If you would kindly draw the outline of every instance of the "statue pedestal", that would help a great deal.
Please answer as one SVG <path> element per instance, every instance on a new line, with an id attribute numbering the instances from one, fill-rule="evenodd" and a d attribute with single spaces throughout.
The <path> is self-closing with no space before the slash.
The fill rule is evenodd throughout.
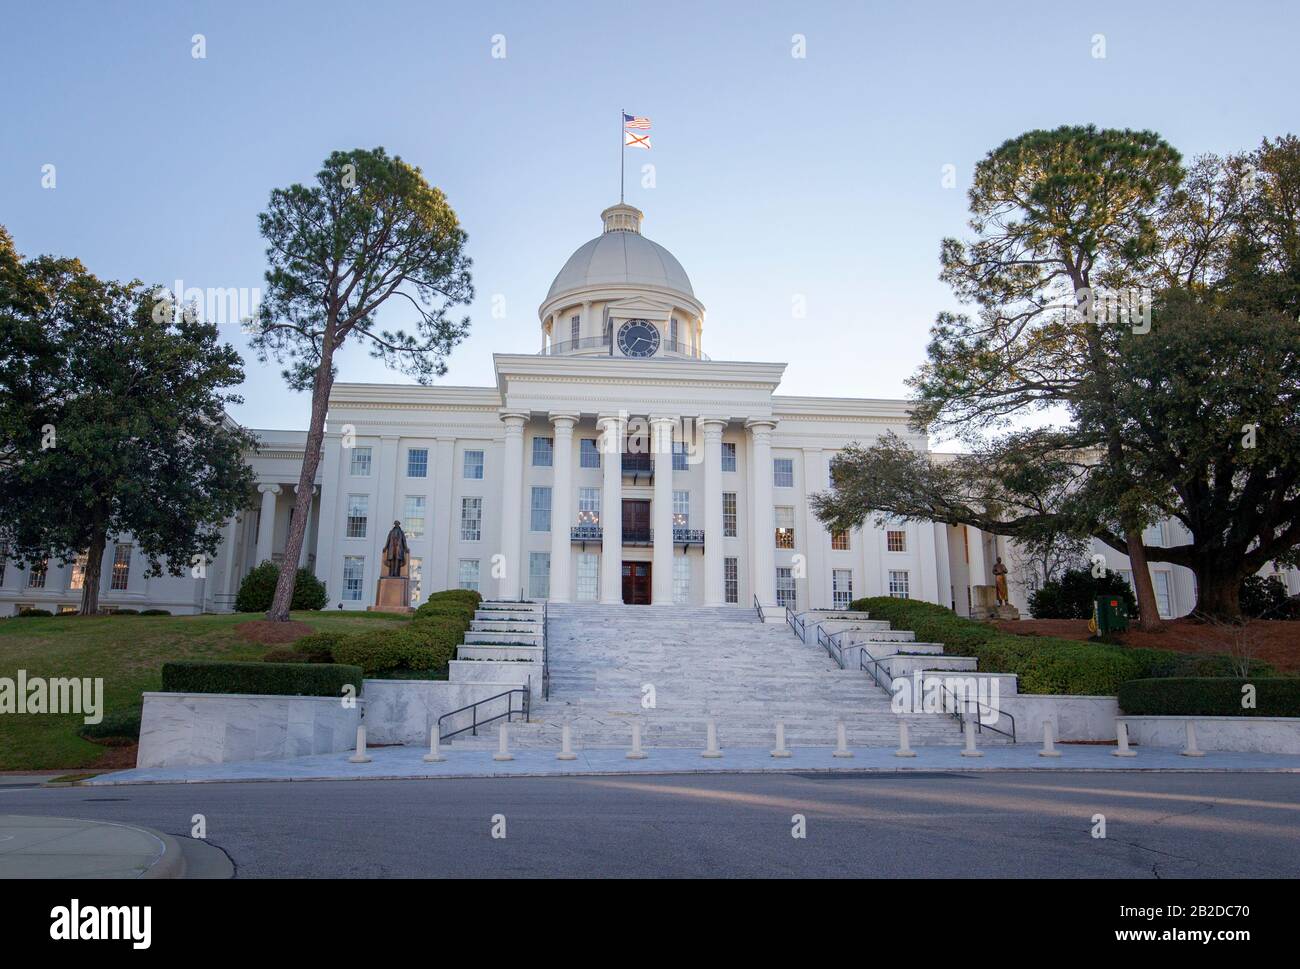
<path id="1" fill-rule="evenodd" d="M 394 577 L 388 576 L 379 578 L 376 596 L 375 605 L 368 607 L 366 611 L 374 611 L 398 613 L 411 613 L 415 610 L 409 606 L 409 579 L 402 577 Z"/>

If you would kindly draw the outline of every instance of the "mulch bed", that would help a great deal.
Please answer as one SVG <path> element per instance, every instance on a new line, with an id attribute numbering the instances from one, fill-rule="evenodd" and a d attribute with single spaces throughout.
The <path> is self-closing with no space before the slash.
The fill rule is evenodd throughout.
<path id="1" fill-rule="evenodd" d="M 313 633 L 313 629 L 309 624 L 298 621 L 275 622 L 264 620 L 252 620 L 237 624 L 233 629 L 237 634 L 248 641 L 269 645 L 279 645 L 288 644 Z"/>
<path id="2" fill-rule="evenodd" d="M 1224 631 L 1212 625 L 1185 618 L 1162 622 L 1164 629 L 1158 634 L 1132 629 L 1118 637 L 1125 646 L 1159 648 L 1193 654 L 1230 654 L 1230 641 Z M 1266 662 L 1280 672 L 1300 672 L 1300 621 L 1256 620 L 1249 625 L 1254 640 L 1252 658 Z M 994 624 L 1001 631 L 1018 635 L 1037 635 L 1084 641 L 1090 637 L 1087 620 L 1022 619 L 1017 621 L 1001 621 Z"/>

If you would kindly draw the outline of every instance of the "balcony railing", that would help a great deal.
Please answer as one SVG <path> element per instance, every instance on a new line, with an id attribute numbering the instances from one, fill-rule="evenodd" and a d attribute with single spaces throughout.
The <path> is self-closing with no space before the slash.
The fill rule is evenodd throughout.
<path id="1" fill-rule="evenodd" d="M 694 545 L 704 546 L 705 538 L 704 530 L 677 526 L 673 526 L 673 545 L 689 546 Z M 571 527 L 571 541 L 584 543 L 591 542 L 601 542 L 603 538 L 603 530 L 599 524 L 582 524 Z M 653 528 L 639 528 L 631 529 L 625 528 L 622 532 L 622 542 L 623 546 L 653 545 Z"/>
<path id="2" fill-rule="evenodd" d="M 571 541 L 584 543 L 589 542 L 601 542 L 603 533 L 600 524 L 581 524 L 571 527 Z"/>
<path id="3" fill-rule="evenodd" d="M 554 342 L 541 351 L 539 355 L 563 355 L 585 350 L 599 349 L 612 354 L 611 338 L 607 335 L 586 337 L 573 340 Z M 711 359 L 696 347 L 681 341 L 666 340 L 662 342 L 657 356 L 673 356 L 704 360 Z"/>
<path id="4" fill-rule="evenodd" d="M 653 455 L 647 453 L 622 453 L 622 471 L 624 475 L 653 475 L 654 467 Z"/>

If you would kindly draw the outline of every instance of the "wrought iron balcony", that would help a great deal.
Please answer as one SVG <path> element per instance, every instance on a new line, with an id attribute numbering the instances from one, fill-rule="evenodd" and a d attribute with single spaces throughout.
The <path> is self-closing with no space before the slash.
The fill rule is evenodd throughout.
<path id="1" fill-rule="evenodd" d="M 589 542 L 598 542 L 602 541 L 603 532 L 601 526 L 598 524 L 585 523 L 577 525 L 571 527 L 571 541 L 584 543 Z"/>
<path id="2" fill-rule="evenodd" d="M 684 545 L 689 547 L 691 545 L 704 545 L 704 530 L 700 529 L 692 529 L 685 527 L 679 527 L 675 526 L 673 529 L 673 541 L 675 545 Z"/>
<path id="3" fill-rule="evenodd" d="M 634 485 L 643 477 L 653 481 L 654 473 L 654 466 L 653 455 L 646 453 L 626 453 L 621 454 L 622 464 L 622 472 L 624 476 L 632 476 Z"/>

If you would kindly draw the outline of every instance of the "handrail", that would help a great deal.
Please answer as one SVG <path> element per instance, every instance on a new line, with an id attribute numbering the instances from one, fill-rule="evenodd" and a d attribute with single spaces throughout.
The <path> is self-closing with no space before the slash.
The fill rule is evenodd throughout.
<path id="1" fill-rule="evenodd" d="M 1014 716 L 1008 712 L 997 710 L 990 706 L 981 702 L 977 697 L 973 699 L 967 697 L 964 703 L 969 704 L 973 703 L 979 709 L 989 711 L 1008 718 L 1011 723 L 1011 732 L 1006 731 L 988 724 L 988 730 L 1010 738 L 1012 742 L 1016 742 L 1016 729 Z M 962 707 L 958 702 L 956 695 L 947 689 L 942 682 L 938 681 L 941 692 L 952 699 L 952 708 L 948 712 L 957 719 L 960 725 L 964 728 L 965 718 Z M 985 725 L 977 714 L 975 721 L 978 733 L 983 731 Z M 924 683 L 924 670 L 921 677 Z"/>
<path id="2" fill-rule="evenodd" d="M 549 692 L 550 680 L 548 654 L 548 600 L 543 600 L 542 660 L 542 695 L 544 700 L 549 700 Z"/>
<path id="3" fill-rule="evenodd" d="M 787 602 L 785 609 L 785 615 L 787 623 L 795 633 L 799 637 L 801 641 L 806 641 L 806 622 L 798 617 Z"/>
<path id="4" fill-rule="evenodd" d="M 842 670 L 844 668 L 843 653 L 841 644 L 835 641 L 835 634 L 826 634 L 819 624 L 817 627 L 817 636 L 818 644 L 823 646 L 831 657 L 835 660 Z"/>
<path id="5" fill-rule="evenodd" d="M 755 608 L 760 622 L 766 622 L 763 608 L 756 593 L 753 598 Z"/>
<path id="6" fill-rule="evenodd" d="M 522 694 L 520 714 L 523 720 L 527 721 L 530 710 L 530 687 L 523 687 L 509 690 L 483 699 L 449 712 L 439 717 L 437 723 L 440 741 L 446 741 L 469 730 L 476 736 L 478 728 L 506 717 L 508 722 L 512 721 L 515 711 L 513 701 L 513 694 Z M 442 724 L 445 719 L 466 711 L 473 711 L 473 721 L 471 725 L 444 734 Z M 480 720 L 477 707 L 502 698 L 507 698 L 507 707 L 506 712 Z"/>
<path id="7" fill-rule="evenodd" d="M 882 661 L 873 657 L 868 653 L 863 644 L 853 644 L 859 647 L 859 670 L 867 672 L 878 687 L 892 694 L 892 687 L 893 677 L 887 670 L 882 667 Z M 882 673 L 888 681 L 888 684 L 881 682 L 880 677 Z"/>

